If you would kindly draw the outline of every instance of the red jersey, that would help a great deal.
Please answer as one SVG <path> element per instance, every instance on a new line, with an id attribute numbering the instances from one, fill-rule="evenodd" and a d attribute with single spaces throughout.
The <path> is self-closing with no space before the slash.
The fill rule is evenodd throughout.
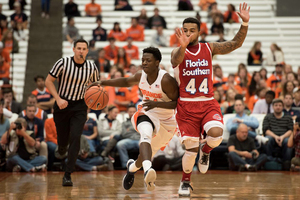
<path id="1" fill-rule="evenodd" d="M 203 96 L 208 98 L 212 98 L 214 96 L 213 91 L 213 79 L 212 60 L 212 56 L 210 47 L 208 43 L 200 43 L 194 46 L 188 46 L 186 50 L 183 62 L 177 66 L 173 66 L 174 68 L 174 74 L 179 85 L 179 92 L 181 98 L 194 98 Z"/>

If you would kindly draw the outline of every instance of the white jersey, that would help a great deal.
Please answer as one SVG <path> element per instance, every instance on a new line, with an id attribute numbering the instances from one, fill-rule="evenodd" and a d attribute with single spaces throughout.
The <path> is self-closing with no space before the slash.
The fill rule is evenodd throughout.
<path id="1" fill-rule="evenodd" d="M 160 68 L 157 79 L 150 85 L 147 80 L 147 74 L 143 71 L 142 70 L 142 75 L 140 79 L 139 86 L 139 90 L 140 88 L 142 95 L 143 93 L 143 99 L 142 104 L 146 100 L 156 101 L 161 102 L 167 102 L 172 101 L 163 91 L 161 82 L 163 77 L 167 72 L 164 70 L 161 70 Z M 155 108 L 148 111 L 149 112 L 153 113 L 158 115 L 159 119 L 166 119 L 172 117 L 173 114 L 174 116 L 174 111 L 173 109 Z"/>

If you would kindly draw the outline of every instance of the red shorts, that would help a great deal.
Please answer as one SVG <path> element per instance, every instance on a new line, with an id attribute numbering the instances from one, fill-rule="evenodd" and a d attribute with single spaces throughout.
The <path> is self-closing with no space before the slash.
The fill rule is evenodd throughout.
<path id="1" fill-rule="evenodd" d="M 181 101 L 179 98 L 177 104 L 177 108 L 176 118 L 180 134 L 183 140 L 188 137 L 192 137 L 198 140 L 204 132 L 204 129 L 215 127 L 223 127 L 223 118 L 220 107 L 217 101 L 214 99 L 206 101 Z"/>

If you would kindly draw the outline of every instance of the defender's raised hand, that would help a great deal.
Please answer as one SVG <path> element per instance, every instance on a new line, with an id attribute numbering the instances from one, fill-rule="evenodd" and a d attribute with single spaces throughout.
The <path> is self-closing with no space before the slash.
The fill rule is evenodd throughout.
<path id="1" fill-rule="evenodd" d="M 247 3 L 244 2 L 243 4 L 240 4 L 239 8 L 239 12 L 236 13 L 241 17 L 241 18 L 243 21 L 244 22 L 249 22 L 250 14 L 249 16 L 250 6 L 249 6 L 247 10 Z"/>
<path id="2" fill-rule="evenodd" d="M 192 34 L 191 35 L 187 37 L 184 33 L 184 32 L 183 28 L 179 29 L 178 27 L 176 30 L 176 35 L 181 46 L 185 48 L 186 47 L 187 47 L 190 42 Z"/>

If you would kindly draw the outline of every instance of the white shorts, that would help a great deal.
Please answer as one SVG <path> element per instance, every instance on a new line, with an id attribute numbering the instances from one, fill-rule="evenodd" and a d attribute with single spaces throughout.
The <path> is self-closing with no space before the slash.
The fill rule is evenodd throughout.
<path id="1" fill-rule="evenodd" d="M 139 110 L 132 116 L 131 121 L 133 125 L 133 126 L 136 130 L 138 132 L 137 128 L 137 124 L 136 124 L 138 116 L 144 115 L 148 116 L 153 123 L 155 128 L 154 129 L 152 140 L 151 139 L 152 157 L 153 157 L 159 149 L 163 150 L 172 138 L 174 136 L 177 124 L 174 115 L 166 119 L 160 119 L 158 114 L 151 112 L 150 111 L 146 112 L 142 109 L 140 110 Z"/>

